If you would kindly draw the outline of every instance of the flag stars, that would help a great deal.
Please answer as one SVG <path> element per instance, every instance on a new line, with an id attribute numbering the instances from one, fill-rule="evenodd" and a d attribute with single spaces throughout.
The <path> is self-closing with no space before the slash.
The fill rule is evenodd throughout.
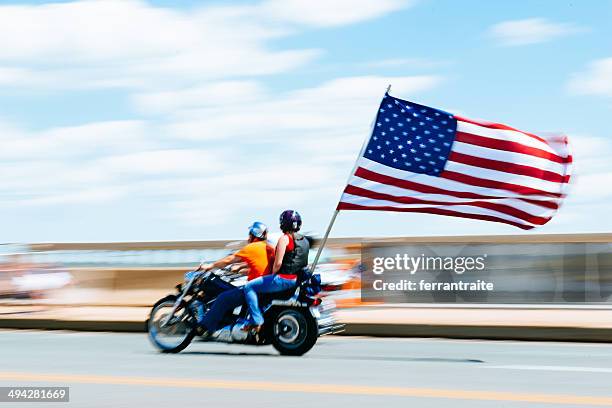
<path id="1" fill-rule="evenodd" d="M 447 117 L 447 113 L 401 101 L 387 95 L 387 98 L 379 108 L 378 117 L 370 143 L 366 148 L 364 156 L 383 165 L 408 171 L 427 174 L 434 176 L 439 176 L 448 157 L 454 136 L 456 120 L 451 116 Z"/>

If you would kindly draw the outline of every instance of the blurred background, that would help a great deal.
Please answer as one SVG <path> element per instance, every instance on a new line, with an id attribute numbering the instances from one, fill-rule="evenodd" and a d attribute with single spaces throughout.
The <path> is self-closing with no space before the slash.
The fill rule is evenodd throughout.
<path id="1" fill-rule="evenodd" d="M 371 239 L 354 238 L 332 239 L 324 251 L 316 271 L 322 278 L 323 294 L 340 308 L 384 304 L 440 303 L 445 304 L 463 303 L 484 305 L 523 304 L 550 306 L 612 306 L 612 234 L 575 234 L 574 235 L 502 236 Z M 183 274 L 203 261 L 208 262 L 219 259 L 245 245 L 244 241 L 177 241 L 169 242 L 7 244 L 0 246 L 0 297 L 4 305 L 107 306 L 151 306 L 183 280 Z M 382 278 L 371 274 L 372 256 L 393 256 L 406 253 L 413 257 L 430 256 L 472 257 L 484 256 L 485 264 L 483 270 L 472 270 L 459 274 L 441 268 L 419 269 L 414 276 L 403 270 L 387 270 L 384 275 L 390 281 L 403 279 L 424 280 L 428 282 L 475 282 L 480 279 L 494 284 L 495 289 L 489 292 L 459 291 L 434 293 L 427 291 L 376 291 L 372 289 L 372 280 Z M 315 253 L 313 249 L 310 257 L 312 262 Z"/>

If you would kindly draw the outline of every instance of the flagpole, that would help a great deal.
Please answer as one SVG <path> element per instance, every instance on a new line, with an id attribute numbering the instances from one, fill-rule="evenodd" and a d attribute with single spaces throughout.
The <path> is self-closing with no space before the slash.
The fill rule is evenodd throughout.
<path id="1" fill-rule="evenodd" d="M 336 209 L 333 213 L 324 236 L 319 246 L 314 260 L 309 269 L 314 273 L 319 260 L 321 254 L 327 242 L 329 235 L 334 224 L 338 214 L 340 210 Z M 355 172 L 357 168 L 359 159 L 363 154 L 366 148 L 368 142 L 372 134 L 375 125 L 376 119 L 378 112 L 377 113 L 372 124 L 370 133 L 364 141 L 357 159 L 353 168 L 349 175 L 349 179 Z M 389 93 L 391 88 L 391 84 L 389 84 L 385 94 Z"/>

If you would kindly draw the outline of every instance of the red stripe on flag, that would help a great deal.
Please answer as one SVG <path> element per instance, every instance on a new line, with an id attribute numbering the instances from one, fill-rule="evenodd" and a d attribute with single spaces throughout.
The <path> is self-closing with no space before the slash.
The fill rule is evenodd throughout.
<path id="1" fill-rule="evenodd" d="M 448 160 L 473 166 L 504 172 L 536 178 L 557 183 L 566 183 L 570 180 L 568 175 L 562 175 L 549 171 L 534 167 L 495 160 L 465 154 L 452 151 L 449 156 Z"/>
<path id="2" fill-rule="evenodd" d="M 559 204 L 555 202 L 551 201 L 538 200 L 532 199 L 527 199 L 521 198 L 521 200 L 532 204 L 537 205 L 551 209 L 555 209 L 555 210 L 559 208 Z"/>
<path id="3" fill-rule="evenodd" d="M 363 210 L 384 211 L 428 213 L 433 214 L 450 216 L 473 219 L 483 220 L 502 223 L 512 225 L 525 230 L 533 229 L 534 227 L 530 225 L 526 225 L 515 222 L 494 216 L 486 215 L 465 213 L 443 209 L 433 208 L 398 208 L 390 206 L 364 206 L 348 203 L 340 202 L 337 207 L 337 210 Z"/>
<path id="4" fill-rule="evenodd" d="M 517 194 L 529 196 L 542 196 L 554 198 L 563 198 L 562 194 L 549 192 L 515 184 L 480 178 L 452 171 L 444 170 L 440 175 L 440 177 L 470 185 L 486 188 L 502 189 L 513 192 Z"/>
<path id="5" fill-rule="evenodd" d="M 458 120 L 469 123 L 492 129 L 503 130 L 509 130 L 518 132 L 524 134 L 542 142 L 548 144 L 546 140 L 534 134 L 522 131 L 503 124 L 496 123 L 477 120 L 467 118 L 457 115 L 453 115 L 457 121 Z"/>
<path id="6" fill-rule="evenodd" d="M 463 132 L 457 132 L 455 140 L 461 142 L 475 145 L 487 148 L 518 153 L 534 156 L 563 164 L 572 162 L 572 157 L 562 157 L 541 149 L 524 145 L 516 142 L 495 139 Z"/>
<path id="7" fill-rule="evenodd" d="M 423 200 L 411 197 L 400 197 L 388 194 L 376 192 L 350 185 L 345 188 L 346 193 L 358 196 L 366 197 L 371 199 L 391 201 L 403 204 L 446 205 L 450 206 L 459 205 L 466 205 L 488 209 L 506 214 L 523 220 L 532 224 L 543 225 L 549 221 L 551 217 L 538 217 L 509 205 L 484 201 L 449 202 L 429 200 Z"/>
<path id="8" fill-rule="evenodd" d="M 359 166 L 355 173 L 358 177 L 383 184 L 390 185 L 429 194 L 437 194 L 446 195 L 459 198 L 480 199 L 494 199 L 509 198 L 505 197 L 484 195 L 470 192 L 463 192 L 444 189 L 400 179 L 385 175 L 380 174 Z M 478 187 L 503 189 L 521 195 L 535 195 L 555 198 L 559 198 L 561 195 L 538 190 L 507 183 L 493 182 L 489 180 L 463 175 L 459 173 L 445 171 L 441 173 L 441 177 Z M 549 208 L 555 209 L 559 207 L 555 202 L 542 200 L 524 199 L 527 202 Z M 487 182 L 492 184 L 486 186 Z"/>

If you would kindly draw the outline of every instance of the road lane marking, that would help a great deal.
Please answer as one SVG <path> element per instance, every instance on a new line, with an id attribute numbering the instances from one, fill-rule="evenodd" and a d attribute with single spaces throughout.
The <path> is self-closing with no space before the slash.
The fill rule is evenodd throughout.
<path id="1" fill-rule="evenodd" d="M 31 382 L 29 381 L 110 385 L 126 385 L 186 388 L 221 389 L 248 391 L 292 392 L 324 394 L 411 397 L 424 398 L 433 398 L 519 402 L 580 405 L 607 406 L 612 406 L 612 397 L 580 396 L 574 395 L 523 393 L 474 390 L 420 388 L 334 384 L 290 383 L 259 381 L 248 381 L 205 379 L 113 376 L 101 375 L 46 374 L 15 372 L 0 372 L 0 380 Z"/>
<path id="2" fill-rule="evenodd" d="M 557 371 L 580 372 L 607 373 L 612 373 L 612 368 L 596 367 L 570 366 L 556 366 L 534 365 L 498 365 L 496 366 L 484 366 L 485 368 L 496 369 L 523 370 L 546 371 Z"/>

